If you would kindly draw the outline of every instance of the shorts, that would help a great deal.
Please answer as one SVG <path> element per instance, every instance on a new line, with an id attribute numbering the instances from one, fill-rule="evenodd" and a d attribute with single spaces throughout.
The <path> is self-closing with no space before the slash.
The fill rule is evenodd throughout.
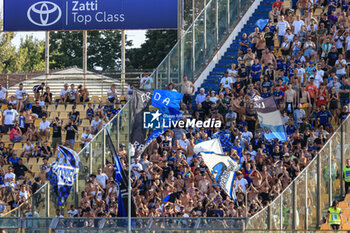
<path id="1" fill-rule="evenodd" d="M 338 224 L 331 224 L 331 228 L 334 230 L 339 230 L 340 229 L 340 225 Z"/>
<path id="2" fill-rule="evenodd" d="M 183 102 L 187 105 L 189 105 L 192 101 L 192 96 L 189 94 L 184 94 L 183 98 Z"/>
<path id="3" fill-rule="evenodd" d="M 54 149 L 56 149 L 56 147 L 60 144 L 62 144 L 62 138 L 60 137 L 54 137 L 53 136 L 52 141 L 51 147 Z"/>
<path id="4" fill-rule="evenodd" d="M 339 107 L 338 101 L 334 100 L 333 100 L 330 102 L 329 109 L 334 110 L 334 109 L 338 109 Z"/>
<path id="5" fill-rule="evenodd" d="M 80 98 L 80 102 L 84 102 L 84 99 L 82 95 Z M 89 102 L 89 98 L 87 98 L 85 102 Z"/>

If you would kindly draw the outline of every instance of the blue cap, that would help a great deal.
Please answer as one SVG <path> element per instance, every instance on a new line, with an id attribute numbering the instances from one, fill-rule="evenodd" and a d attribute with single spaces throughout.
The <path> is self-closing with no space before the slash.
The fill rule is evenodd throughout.
<path id="1" fill-rule="evenodd" d="M 311 62 L 310 60 L 309 64 L 313 64 L 312 60 Z"/>

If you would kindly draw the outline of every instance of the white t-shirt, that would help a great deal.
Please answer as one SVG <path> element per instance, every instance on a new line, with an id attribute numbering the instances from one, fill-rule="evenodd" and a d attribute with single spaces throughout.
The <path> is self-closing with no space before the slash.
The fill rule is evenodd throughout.
<path id="1" fill-rule="evenodd" d="M 248 141 L 249 142 L 250 142 L 250 138 L 253 137 L 253 134 L 249 131 L 245 132 L 243 132 L 242 135 L 242 137 Z"/>
<path id="2" fill-rule="evenodd" d="M 79 210 L 75 209 L 72 211 L 71 209 L 67 211 L 67 214 L 72 214 L 70 215 L 74 216 L 78 215 L 78 211 Z"/>
<path id="3" fill-rule="evenodd" d="M 143 84 L 142 88 L 145 89 L 150 89 L 152 88 L 153 78 L 151 77 L 142 77 L 141 80 L 141 84 Z"/>
<path id="4" fill-rule="evenodd" d="M 289 23 L 287 21 L 281 22 L 283 21 L 279 21 L 276 26 L 278 27 L 278 36 L 284 36 L 286 34 L 286 30 L 289 26 Z"/>
<path id="5" fill-rule="evenodd" d="M 230 77 L 224 77 L 222 78 L 220 83 L 224 84 L 224 87 L 227 88 L 231 88 L 230 84 L 233 83 L 232 78 Z"/>
<path id="6" fill-rule="evenodd" d="M 110 88 L 107 92 L 108 98 L 109 99 L 115 97 L 114 94 L 114 93 L 117 94 L 117 90 L 115 89 L 113 94 L 113 92 Z"/>
<path id="7" fill-rule="evenodd" d="M 313 24 L 314 26 L 314 30 L 317 31 L 318 29 L 318 25 L 317 24 Z M 308 25 L 307 30 L 307 31 L 311 31 L 311 25 L 312 24 Z"/>
<path id="8" fill-rule="evenodd" d="M 343 67 L 342 68 L 338 59 L 335 64 L 336 68 L 336 74 L 339 75 L 344 75 L 346 74 L 345 67 L 345 66 Z M 346 65 L 346 61 L 347 60 L 343 59 L 342 58 L 341 63 Z M 339 68 L 338 66 L 339 64 Z"/>
<path id="9" fill-rule="evenodd" d="M 229 69 L 227 70 L 229 74 L 229 76 L 231 76 L 232 77 L 237 75 L 238 73 L 238 71 L 236 70 Z M 237 80 L 234 79 L 231 81 L 235 82 Z"/>
<path id="10" fill-rule="evenodd" d="M 81 138 L 84 139 L 90 139 L 90 141 L 93 137 L 92 134 L 90 134 L 82 133 Z M 89 143 L 87 142 L 81 142 L 85 145 Z"/>
<path id="11" fill-rule="evenodd" d="M 5 109 L 3 113 L 4 119 L 4 124 L 7 125 L 13 125 L 16 118 L 18 114 L 18 112 L 16 110 L 12 109 L 11 110 L 7 109 L 6 110 Z"/>
<path id="12" fill-rule="evenodd" d="M 4 180 L 8 179 L 12 179 L 11 180 L 17 176 L 13 173 L 6 173 L 4 177 Z M 13 186 L 8 182 L 7 183 L 6 181 L 5 186 Z"/>
<path id="13" fill-rule="evenodd" d="M 33 149 L 33 144 L 27 145 L 29 144 L 25 144 L 24 147 L 25 151 L 29 151 Z"/>
<path id="14" fill-rule="evenodd" d="M 305 111 L 302 109 L 296 109 L 294 112 L 296 120 L 297 120 L 297 123 L 302 123 L 302 119 L 305 115 Z"/>
<path id="15" fill-rule="evenodd" d="M 99 124 L 100 124 L 101 120 L 99 118 L 96 122 L 95 118 L 93 121 L 92 119 L 91 126 L 93 129 L 96 129 Z"/>
<path id="16" fill-rule="evenodd" d="M 215 95 L 214 97 L 210 97 L 210 101 L 213 102 L 216 107 L 216 104 L 218 100 L 218 99 Z"/>
<path id="17" fill-rule="evenodd" d="M 2 87 L 2 89 L 0 91 L 0 99 L 5 99 L 7 90 L 6 88 Z"/>
<path id="18" fill-rule="evenodd" d="M 21 90 L 17 89 L 16 92 L 16 97 L 18 100 L 22 100 L 23 99 L 23 95 L 22 97 L 23 93 L 26 94 L 28 93 L 23 89 Z"/>
<path id="19" fill-rule="evenodd" d="M 349 50 L 350 50 L 350 37 L 349 35 L 346 39 L 346 45 L 347 45 L 346 49 Z"/>
<path id="20" fill-rule="evenodd" d="M 303 84 L 304 80 L 304 76 L 305 72 L 306 72 L 304 68 L 299 68 L 301 69 L 296 68 L 298 76 L 302 77 L 301 78 L 301 81 Z"/>
<path id="21" fill-rule="evenodd" d="M 337 49 L 343 48 L 343 45 L 344 37 L 342 36 L 339 37 L 338 35 L 334 37 L 335 43 Z"/>
<path id="22" fill-rule="evenodd" d="M 60 93 L 61 96 L 65 96 L 67 92 L 68 94 L 69 90 L 70 89 L 64 90 L 66 89 L 62 89 Z"/>
<path id="23" fill-rule="evenodd" d="M 45 121 L 41 121 L 39 125 L 39 129 L 41 130 L 45 130 L 50 128 L 50 123 L 47 121 L 43 122 Z"/>
<path id="24" fill-rule="evenodd" d="M 97 174 L 96 176 L 96 180 L 100 183 L 102 184 L 102 188 L 105 189 L 106 183 L 108 179 L 108 176 L 104 173 L 99 174 L 101 175 Z"/>
<path id="25" fill-rule="evenodd" d="M 235 191 L 236 189 L 237 191 L 238 185 L 241 186 L 243 192 L 245 193 L 246 191 L 246 186 L 248 183 L 246 179 L 242 178 L 243 179 L 239 180 L 237 178 L 236 182 Z"/>
<path id="26" fill-rule="evenodd" d="M 190 143 L 187 139 L 183 140 L 182 140 L 183 139 L 179 140 L 179 145 L 183 147 L 183 148 L 187 150 L 187 148 L 190 144 Z"/>
<path id="27" fill-rule="evenodd" d="M 322 70 L 316 70 L 316 77 L 313 78 L 315 78 L 314 83 L 317 87 L 318 89 L 321 82 L 322 83 L 323 83 L 324 71 Z"/>
<path id="28" fill-rule="evenodd" d="M 303 20 L 298 20 L 300 21 L 295 20 L 292 25 L 294 28 L 294 32 L 292 32 L 296 35 L 298 34 L 302 26 L 306 25 L 305 24 Z"/>
<path id="29" fill-rule="evenodd" d="M 40 100 L 39 101 L 38 100 L 39 106 L 44 107 L 45 106 L 45 102 Z"/>

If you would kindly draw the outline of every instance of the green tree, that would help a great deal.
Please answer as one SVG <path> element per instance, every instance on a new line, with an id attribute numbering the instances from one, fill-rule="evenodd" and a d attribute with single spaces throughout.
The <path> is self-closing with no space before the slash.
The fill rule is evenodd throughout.
<path id="1" fill-rule="evenodd" d="M 23 57 L 17 57 L 16 51 L 16 47 L 12 44 L 12 39 L 14 38 L 15 34 L 12 32 L 5 32 L 0 34 L 0 72 L 3 73 L 12 73 L 17 72 L 20 70 L 21 66 L 23 63 Z"/>
<path id="2" fill-rule="evenodd" d="M 21 68 L 21 72 L 26 72 L 41 71 L 45 70 L 45 42 L 42 40 L 34 39 L 33 36 L 26 37 L 26 38 L 21 40 L 21 43 L 18 50 L 17 55 L 18 58 L 23 61 Z"/>
<path id="3" fill-rule="evenodd" d="M 127 68 L 138 69 L 152 69 L 156 68 L 173 47 L 177 40 L 177 30 L 148 30 L 146 33 L 146 41 L 141 46 L 141 48 L 136 48 L 128 49 L 126 57 L 127 57 L 129 61 L 127 64 Z"/>
<path id="4" fill-rule="evenodd" d="M 98 67 L 101 67 L 103 71 L 116 71 L 120 70 L 121 44 L 121 35 L 120 31 L 88 31 L 88 38 L 87 36 L 88 46 L 87 50 L 88 54 L 88 59 L 87 61 L 89 70 L 94 70 Z M 82 31 L 68 31 L 66 32 L 52 32 L 50 35 L 50 40 L 51 60 L 53 64 L 49 65 L 53 68 L 63 68 L 73 66 L 83 67 L 83 35 Z M 127 41 L 127 45 L 132 45 L 131 41 Z"/>

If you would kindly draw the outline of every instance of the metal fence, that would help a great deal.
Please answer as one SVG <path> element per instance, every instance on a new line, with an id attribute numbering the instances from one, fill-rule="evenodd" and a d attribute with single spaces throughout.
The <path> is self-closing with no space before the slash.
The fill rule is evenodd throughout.
<path id="1" fill-rule="evenodd" d="M 97 169 L 100 167 L 105 167 L 107 160 L 113 163 L 114 155 L 107 149 L 110 142 L 106 140 L 107 132 L 111 135 L 112 143 L 115 148 L 119 148 L 120 143 L 124 143 L 128 149 L 129 137 L 129 102 L 127 102 L 122 109 L 110 122 L 106 124 L 100 132 L 96 134 L 89 144 L 86 145 L 78 154 L 80 157 L 81 165 L 78 176 L 65 205 L 65 211 L 68 211 L 70 205 L 78 206 L 81 199 L 80 193 L 85 190 L 86 185 L 86 181 L 92 173 L 97 174 Z M 58 207 L 57 204 L 57 197 L 54 191 L 50 187 L 49 181 L 47 182 L 30 198 L 18 207 L 9 212 L 3 214 L 2 217 L 8 217 L 13 216 L 22 217 L 27 216 L 27 213 L 34 213 L 38 217 L 44 217 L 55 216 L 55 212 Z"/>
<path id="2" fill-rule="evenodd" d="M 235 26 L 239 21 L 244 13 L 250 6 L 254 0 L 204 0 L 204 5 L 206 6 L 187 29 L 182 37 L 160 64 L 152 75 L 156 83 L 156 87 L 160 89 L 166 89 L 168 84 L 172 81 L 177 83 L 182 81 L 183 75 L 187 75 L 190 81 L 194 81 L 196 77 L 200 74 L 214 55 L 217 50 L 222 44 Z"/>
<path id="3" fill-rule="evenodd" d="M 16 229 L 25 229 L 25 232 L 35 231 L 36 232 L 48 232 L 48 230 L 55 230 L 55 232 L 78 232 L 85 230 L 84 232 L 126 232 L 128 227 L 127 218 L 60 218 L 56 217 L 46 218 L 34 218 L 28 217 L 24 218 L 14 217 L 4 217 L 0 219 L 0 228 L 5 229 L 9 232 Z M 207 230 L 225 230 L 244 231 L 246 220 L 245 218 L 132 218 L 132 228 L 133 232 L 156 231 L 171 231 L 182 230 L 186 231 Z"/>
<path id="4" fill-rule="evenodd" d="M 318 229 L 322 221 L 322 218 L 326 217 L 328 208 L 331 204 L 333 200 L 338 198 L 344 195 L 344 182 L 343 169 L 346 159 L 350 159 L 350 117 L 348 117 L 334 133 L 331 137 L 310 163 L 298 176 L 271 204 L 249 219 L 246 229 L 259 229 L 284 230 L 288 229 L 301 230 Z"/>

